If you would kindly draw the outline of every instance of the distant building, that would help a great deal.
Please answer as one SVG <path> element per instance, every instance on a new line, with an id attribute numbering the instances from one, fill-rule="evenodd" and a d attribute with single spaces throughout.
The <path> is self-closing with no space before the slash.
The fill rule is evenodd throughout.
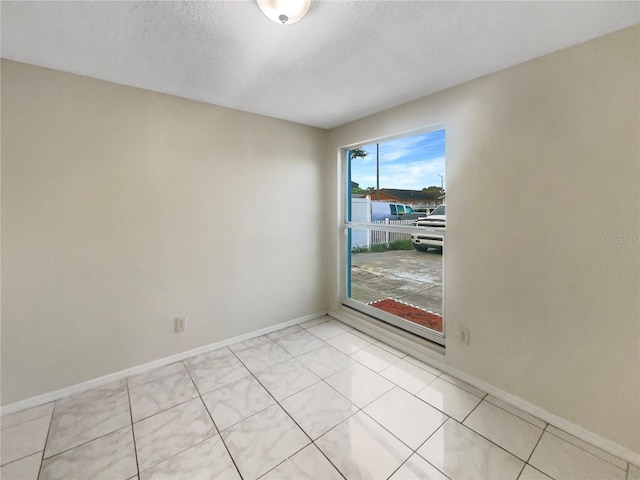
<path id="1" fill-rule="evenodd" d="M 427 205 L 442 204 L 444 199 L 444 195 L 433 194 L 420 190 L 390 189 L 384 188 L 379 190 L 372 190 L 367 193 L 373 201 L 379 200 L 382 201 L 387 201 L 411 205 Z"/>

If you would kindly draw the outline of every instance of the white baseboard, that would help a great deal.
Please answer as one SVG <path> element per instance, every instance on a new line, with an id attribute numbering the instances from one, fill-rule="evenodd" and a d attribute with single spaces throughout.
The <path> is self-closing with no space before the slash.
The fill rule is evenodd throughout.
<path id="1" fill-rule="evenodd" d="M 448 365 L 442 348 L 430 342 L 424 341 L 418 337 L 407 335 L 397 329 L 372 321 L 365 316 L 346 308 L 333 311 L 329 311 L 329 315 L 426 363 L 479 389 L 517 408 L 606 452 L 634 465 L 640 465 L 640 454 L 595 433 L 566 419 L 553 414 L 540 407 Z"/>
<path id="2" fill-rule="evenodd" d="M 5 415 L 52 402 L 64 397 L 75 394 L 118 380 L 171 364 L 201 354 L 215 350 L 260 336 L 325 315 L 328 311 L 321 311 L 281 323 L 218 342 L 193 349 L 120 371 L 63 388 L 55 391 L 32 397 L 4 406 L 0 410 L 0 415 Z"/>

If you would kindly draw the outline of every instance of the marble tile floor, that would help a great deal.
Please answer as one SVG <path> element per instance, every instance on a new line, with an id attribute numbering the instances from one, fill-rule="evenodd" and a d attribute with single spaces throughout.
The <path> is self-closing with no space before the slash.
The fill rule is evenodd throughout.
<path id="1" fill-rule="evenodd" d="M 575 479 L 640 480 L 640 468 L 615 457 L 469 385 L 327 316 L 90 390 L 1 418 L 1 480 L 46 480 L 259 479 L 266 480 L 289 479 L 427 479 L 556 480 Z"/>

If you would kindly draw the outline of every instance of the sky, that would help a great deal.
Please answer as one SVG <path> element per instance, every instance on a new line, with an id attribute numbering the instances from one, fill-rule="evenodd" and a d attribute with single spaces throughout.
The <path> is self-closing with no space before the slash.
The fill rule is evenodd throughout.
<path id="1" fill-rule="evenodd" d="M 445 130 L 439 130 L 423 134 L 386 141 L 379 144 L 380 179 L 380 188 L 386 188 L 420 190 L 430 186 L 441 186 L 442 181 L 439 175 L 445 176 Z M 351 168 L 351 180 L 359 184 L 360 188 L 376 187 L 376 143 L 362 147 L 368 154 L 364 159 L 360 158 L 352 159 Z M 443 183 L 446 190 L 446 176 Z"/>

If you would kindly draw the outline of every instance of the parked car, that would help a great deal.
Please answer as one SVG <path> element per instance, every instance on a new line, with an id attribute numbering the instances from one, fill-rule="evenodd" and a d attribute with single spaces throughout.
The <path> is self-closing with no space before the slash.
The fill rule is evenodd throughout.
<path id="1" fill-rule="evenodd" d="M 422 206 L 418 207 L 413 207 L 413 211 L 416 213 L 420 213 L 423 216 L 429 215 L 436 207 Z"/>
<path id="2" fill-rule="evenodd" d="M 430 246 L 442 250 L 444 241 L 444 236 L 446 220 L 445 205 L 440 205 L 429 215 L 416 220 L 415 225 L 421 227 L 426 227 L 430 229 L 429 232 L 414 234 L 411 235 L 412 244 L 417 251 L 426 252 Z"/>
<path id="3" fill-rule="evenodd" d="M 406 213 L 400 218 L 403 220 L 410 220 L 414 221 L 413 224 L 415 224 L 415 221 L 421 218 L 424 218 L 426 214 L 424 213 L 419 213 L 414 212 L 410 213 Z"/>

